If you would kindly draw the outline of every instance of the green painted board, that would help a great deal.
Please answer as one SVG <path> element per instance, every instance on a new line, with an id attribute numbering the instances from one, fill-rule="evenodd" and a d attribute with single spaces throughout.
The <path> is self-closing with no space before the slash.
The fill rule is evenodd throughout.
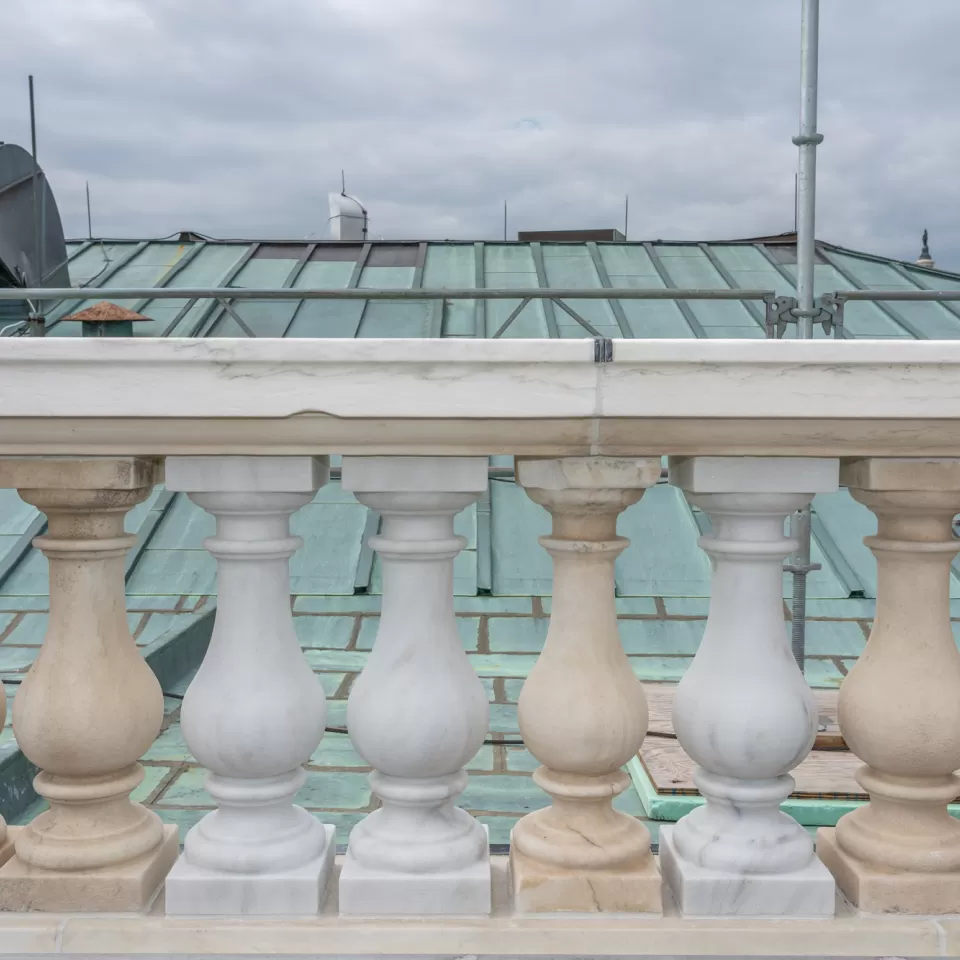
<path id="1" fill-rule="evenodd" d="M 876 598 L 876 560 L 863 541 L 864 537 L 876 535 L 876 518 L 867 508 L 853 499 L 845 488 L 833 494 L 818 494 L 813 501 L 813 508 L 839 550 L 864 588 L 866 597 Z"/>
<path id="2" fill-rule="evenodd" d="M 659 484 L 647 490 L 642 499 L 622 513 L 617 526 L 620 534 L 632 542 L 616 561 L 616 579 L 618 596 L 709 596 L 710 571 L 709 560 L 697 544 L 699 532 L 681 491 L 667 484 Z"/>
<path id="3" fill-rule="evenodd" d="M 212 515 L 195 504 L 188 497 L 180 495 L 176 497 L 166 512 L 163 519 L 158 525 L 150 542 L 150 549 L 179 550 L 204 550 L 203 543 L 205 538 L 214 536 L 216 532 L 216 521 Z"/>
<path id="4" fill-rule="evenodd" d="M 820 565 L 820 569 L 812 571 L 807 578 L 807 598 L 812 599 L 841 599 L 849 597 L 849 591 L 837 575 L 823 551 L 815 536 L 811 540 L 811 561 Z M 783 595 L 786 600 L 792 597 L 793 587 L 793 576 L 789 573 L 783 573 Z"/>
<path id="5" fill-rule="evenodd" d="M 36 508 L 21 500 L 15 489 L 0 489 L 0 536 L 10 536 L 13 542 L 21 535 L 25 533 L 38 512 Z"/>
<path id="6" fill-rule="evenodd" d="M 523 490 L 511 482 L 491 481 L 491 523 L 493 591 L 496 595 L 528 597 L 550 595 L 552 591 L 552 564 L 549 556 L 538 542 L 538 538 L 550 532 L 551 520 L 546 510 L 528 498 Z"/>
<path id="7" fill-rule="evenodd" d="M 858 622 L 846 621 L 824 621 L 808 620 L 806 624 L 806 634 L 805 651 L 807 656 L 826 656 L 855 657 L 860 655 L 866 643 L 866 638 Z"/>
<path id="8" fill-rule="evenodd" d="M 490 653 L 539 653 L 543 646 L 549 621 L 543 618 L 521 617 L 490 618 L 487 622 Z"/>
<path id="9" fill-rule="evenodd" d="M 162 594 L 195 595 L 214 595 L 216 591 L 216 564 L 214 558 L 204 549 L 190 550 L 178 549 L 168 550 L 150 548 L 144 551 L 127 584 L 128 592 L 135 594 L 144 594 L 154 592 Z"/>
<path id="10" fill-rule="evenodd" d="M 618 621 L 622 645 L 628 655 L 692 656 L 697 652 L 705 627 L 705 622 L 698 620 L 623 620 Z"/>
<path id="11" fill-rule="evenodd" d="M 48 571 L 48 564 L 46 559 L 39 550 L 31 549 L 15 568 L 0 588 L 0 595 L 4 596 L 27 597 L 47 597 L 49 588 Z"/>
<path id="12" fill-rule="evenodd" d="M 692 616 L 705 618 L 709 611 L 709 597 L 679 597 L 671 598 L 664 598 L 664 607 L 668 616 Z"/>
<path id="13" fill-rule="evenodd" d="M 295 553 L 290 562 L 291 578 L 291 593 L 296 594 L 330 595 L 335 594 L 349 595 L 353 593 L 357 563 L 360 553 L 367 512 L 366 508 L 352 498 L 342 500 L 336 498 L 336 489 L 326 493 L 293 515 L 291 519 L 291 531 L 304 539 L 304 546 Z"/>

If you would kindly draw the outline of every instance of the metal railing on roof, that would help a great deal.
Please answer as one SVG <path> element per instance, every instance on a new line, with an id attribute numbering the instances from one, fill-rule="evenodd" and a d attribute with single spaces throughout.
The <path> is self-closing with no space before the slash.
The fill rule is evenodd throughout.
<path id="1" fill-rule="evenodd" d="M 766 303 L 767 327 L 785 299 L 768 290 L 644 288 L 538 288 L 502 289 L 486 288 L 432 289 L 420 288 L 374 289 L 349 288 L 329 289 L 283 287 L 279 288 L 203 287 L 144 288 L 97 288 L 98 297 L 108 297 L 113 301 L 169 299 L 195 301 L 207 299 L 216 301 L 233 317 L 248 336 L 256 335 L 231 307 L 232 302 L 240 300 L 277 301 L 325 300 L 391 301 L 395 302 L 461 300 L 520 300 L 519 304 L 492 337 L 501 337 L 527 305 L 534 300 L 550 301 L 566 313 L 594 338 L 604 339 L 597 328 L 564 300 L 682 300 L 760 301 Z M 31 301 L 33 315 L 42 316 L 41 303 L 98 298 L 84 295 L 94 292 L 83 288 L 0 288 L 0 301 L 14 299 Z"/>
<path id="2" fill-rule="evenodd" d="M 797 299 L 768 290 L 696 288 L 458 288 L 454 289 L 432 288 L 365 289 L 353 287 L 336 289 L 300 288 L 187 287 L 173 288 L 137 287 L 125 288 L 35 288 L 0 287 L 0 301 L 29 301 L 32 317 L 43 317 L 42 306 L 67 301 L 79 302 L 104 298 L 116 301 L 186 300 L 191 302 L 210 300 L 218 302 L 250 336 L 256 336 L 230 306 L 237 301 L 291 301 L 312 300 L 409 302 L 422 301 L 468 300 L 477 301 L 507 300 L 520 302 L 492 337 L 499 338 L 527 306 L 535 300 L 551 302 L 565 312 L 593 337 L 602 338 L 602 334 L 565 300 L 607 301 L 636 300 L 761 302 L 765 304 L 764 324 L 768 338 L 782 337 L 789 323 L 798 323 L 799 313 Z M 843 323 L 844 303 L 856 301 L 874 301 L 960 302 L 960 290 L 897 290 L 845 290 L 821 295 L 814 303 L 818 312 L 813 322 L 822 324 L 824 333 L 839 338 L 844 336 Z"/>

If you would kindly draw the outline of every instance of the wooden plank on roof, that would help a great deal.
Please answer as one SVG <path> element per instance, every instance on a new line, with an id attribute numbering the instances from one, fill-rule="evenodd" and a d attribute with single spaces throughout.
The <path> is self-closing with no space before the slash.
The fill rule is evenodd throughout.
<path id="1" fill-rule="evenodd" d="M 643 683 L 649 711 L 648 732 L 670 738 L 675 738 L 672 720 L 673 699 L 677 688 L 674 684 Z M 839 690 L 814 690 L 814 695 L 822 729 L 818 733 L 815 749 L 822 750 L 841 750 L 845 748 L 845 743 L 841 734 L 837 715 Z"/>
<path id="2" fill-rule="evenodd" d="M 852 753 L 845 750 L 813 750 L 791 774 L 796 782 L 796 788 L 790 797 L 802 799 L 845 800 L 867 800 L 868 796 L 854 776 L 863 762 Z M 686 755 L 678 741 L 670 739 L 648 738 L 641 751 L 640 760 L 658 795 L 699 796 L 693 780 L 696 763 Z"/>

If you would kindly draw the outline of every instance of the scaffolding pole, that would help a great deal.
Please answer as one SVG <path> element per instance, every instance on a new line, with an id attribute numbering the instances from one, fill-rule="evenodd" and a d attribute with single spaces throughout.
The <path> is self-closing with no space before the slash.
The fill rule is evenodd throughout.
<path id="1" fill-rule="evenodd" d="M 797 188 L 797 330 L 799 339 L 812 339 L 814 318 L 820 311 L 814 307 L 815 210 L 816 204 L 816 151 L 823 138 L 817 131 L 819 14 L 819 0 L 802 0 L 801 27 L 801 73 L 800 132 L 792 141 L 799 149 Z M 808 574 L 820 566 L 811 563 L 811 508 L 809 504 L 791 517 L 790 533 L 798 545 L 792 561 L 786 568 L 792 575 L 791 647 L 800 670 L 804 669 L 807 583 Z"/>

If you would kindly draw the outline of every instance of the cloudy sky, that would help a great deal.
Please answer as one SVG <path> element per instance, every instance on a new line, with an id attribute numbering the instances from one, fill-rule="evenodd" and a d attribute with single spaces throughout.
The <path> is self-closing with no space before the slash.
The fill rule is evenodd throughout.
<path id="1" fill-rule="evenodd" d="M 387 237 L 493 239 L 502 235 L 502 205 L 509 204 L 511 230 L 623 226 L 623 196 L 629 193 L 631 239 L 723 239 L 792 230 L 798 111 L 800 0 L 2 0 L 5 36 L 0 64 L 0 139 L 29 146 L 27 73 L 37 76 L 39 157 L 51 180 L 69 236 L 86 235 L 84 183 L 90 181 L 95 235 L 153 237 L 187 228 L 218 237 L 325 237 L 328 193 L 347 170 L 347 187 L 369 206 L 373 235 Z M 914 260 L 926 225 L 938 264 L 960 271 L 960 79 L 959 0 L 822 0 L 818 237 L 858 249 Z"/>

